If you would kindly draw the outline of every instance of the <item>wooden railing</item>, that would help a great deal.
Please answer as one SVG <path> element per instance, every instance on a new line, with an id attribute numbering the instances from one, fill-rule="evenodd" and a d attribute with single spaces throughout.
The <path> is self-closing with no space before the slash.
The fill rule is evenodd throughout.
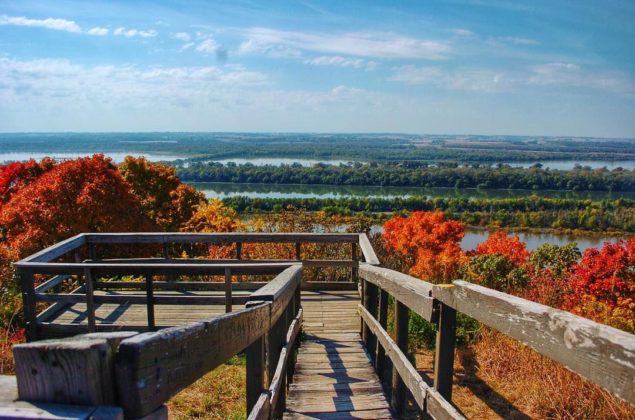
<path id="1" fill-rule="evenodd" d="M 378 374 L 383 375 L 388 357 L 392 363 L 392 392 L 391 405 L 397 414 L 403 413 L 406 396 L 410 393 L 419 410 L 436 418 L 464 418 L 451 403 L 452 395 L 456 312 L 459 311 L 521 342 L 635 406 L 635 335 L 618 330 L 569 313 L 463 281 L 456 281 L 451 285 L 434 285 L 395 271 L 367 264 L 359 264 L 363 301 L 359 308 L 362 324 L 362 335 Z M 433 386 L 427 385 L 408 358 L 408 328 L 409 310 L 436 325 L 437 330 Z M 389 295 L 394 297 L 394 340 L 386 333 Z"/>
<path id="2" fill-rule="evenodd" d="M 65 339 L 41 341 L 14 346 L 19 399 L 33 402 L 93 406 L 112 406 L 107 412 L 116 419 L 117 406 L 128 419 L 152 415 L 163 419 L 166 415 L 165 401 L 231 357 L 246 350 L 247 358 L 247 396 L 248 410 L 258 403 L 255 412 L 268 416 L 269 411 L 277 412 L 284 407 L 286 375 L 290 374 L 302 319 L 302 312 L 300 304 L 301 264 L 294 264 L 287 267 L 269 283 L 250 295 L 245 309 L 182 326 L 139 334 L 134 332 L 100 333 L 87 334 Z"/>
<path id="3" fill-rule="evenodd" d="M 93 233 L 78 235 L 26 258 L 16 264 L 22 288 L 28 340 L 72 335 L 84 332 L 100 332 L 121 330 L 153 331 L 159 328 L 155 322 L 155 305 L 172 304 L 225 305 L 225 312 L 230 312 L 233 306 L 247 303 L 246 296 L 233 296 L 233 290 L 253 291 L 263 286 L 264 282 L 233 282 L 232 277 L 247 275 L 271 275 L 293 263 L 301 262 L 304 267 L 339 267 L 350 268 L 349 282 L 305 282 L 302 288 L 346 287 L 357 288 L 358 269 L 360 257 L 369 264 L 379 264 L 366 234 L 328 233 L 218 233 Z M 103 303 L 147 305 L 147 322 L 145 326 L 136 326 L 96 323 L 95 306 Z M 193 258 L 178 258 L 170 255 L 170 247 L 186 244 L 234 245 L 236 254 L 234 259 L 216 260 Z M 295 244 L 295 260 L 243 260 L 241 251 L 245 243 Z M 100 258 L 99 247 L 113 245 L 140 245 L 162 245 L 162 258 Z M 303 259 L 302 244 L 350 244 L 350 259 L 343 260 L 325 259 Z M 69 324 L 47 322 L 74 303 L 84 303 L 86 307 L 87 324 Z M 177 275 L 189 275 L 224 276 L 224 283 L 186 281 L 188 282 L 156 281 L 157 276 L 173 278 Z M 224 296 L 172 296 L 154 294 L 163 290 L 198 291 L 224 291 Z M 102 281 L 106 276 L 141 276 L 145 281 Z M 141 290 L 143 294 L 96 294 L 95 290 Z M 59 293 L 62 283 L 77 280 L 80 284 L 69 293 Z M 35 275 L 54 275 L 36 287 Z M 36 307 L 43 302 L 51 305 L 38 315 Z M 60 262 L 61 257 L 68 259 L 71 254 L 73 262 Z"/>

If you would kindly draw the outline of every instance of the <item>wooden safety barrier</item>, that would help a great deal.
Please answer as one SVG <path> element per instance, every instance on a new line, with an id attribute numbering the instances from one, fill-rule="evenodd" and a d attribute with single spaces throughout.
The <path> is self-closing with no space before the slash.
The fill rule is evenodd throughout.
<path id="1" fill-rule="evenodd" d="M 495 329 L 527 345 L 631 404 L 635 405 L 635 336 L 569 313 L 463 281 L 456 281 L 451 285 L 434 285 L 389 269 L 361 263 L 359 270 L 363 291 L 363 304 L 360 308 L 364 340 L 379 373 L 383 370 L 387 357 L 393 364 L 392 407 L 398 414 L 403 412 L 405 396 L 409 393 L 419 409 L 435 418 L 463 418 L 451 404 L 452 396 L 456 311 L 462 312 Z M 434 383 L 432 388 L 422 380 L 408 358 L 408 310 L 437 325 L 437 333 L 434 370 Z M 386 332 L 388 293 L 395 299 L 395 341 Z"/>
<path id="2" fill-rule="evenodd" d="M 152 331 L 171 325 L 157 325 L 156 305 L 195 305 L 224 306 L 224 312 L 231 312 L 234 305 L 244 305 L 247 301 L 246 295 L 235 296 L 234 291 L 253 291 L 263 286 L 264 282 L 234 282 L 233 277 L 272 275 L 293 264 L 301 263 L 303 267 L 329 267 L 350 269 L 351 277 L 349 282 L 311 282 L 302 284 L 305 289 L 336 288 L 355 290 L 360 249 L 364 261 L 376 265 L 377 258 L 365 234 L 330 233 L 113 233 L 89 233 L 75 236 L 26 258 L 16 264 L 21 283 L 28 340 L 65 336 L 87 332 L 114 331 L 123 329 L 141 332 Z M 236 245 L 236 258 L 220 260 L 200 258 L 174 258 L 170 256 L 170 247 L 186 244 Z M 295 245 L 295 260 L 243 260 L 241 252 L 243 243 L 279 243 Z M 142 324 L 126 325 L 100 321 L 95 312 L 97 307 L 106 304 L 123 306 L 140 305 L 146 306 L 146 317 Z M 130 244 L 163 245 L 163 256 L 148 258 L 99 258 L 99 247 Z M 351 260 L 302 259 L 302 244 L 351 244 Z M 86 322 L 57 322 L 56 317 L 76 304 L 85 305 Z M 173 281 L 178 276 L 224 276 L 224 283 L 192 281 Z M 81 286 L 70 293 L 60 293 L 61 287 L 70 282 L 79 282 Z M 36 287 L 34 278 L 38 275 L 54 275 Z M 126 281 L 117 280 L 122 276 L 135 276 L 144 280 Z M 37 309 L 43 303 L 52 304 L 38 315 Z M 115 276 L 115 280 L 103 280 L 110 276 Z M 88 259 L 82 257 L 85 247 Z M 180 294 L 170 294 L 166 291 L 181 292 Z M 190 292 L 210 292 L 196 295 Z M 73 262 L 69 262 L 67 255 L 71 255 Z"/>
<path id="3" fill-rule="evenodd" d="M 250 295 L 245 309 L 182 326 L 140 334 L 133 332 L 87 334 L 65 339 L 40 341 L 14 346 L 19 399 L 34 403 L 65 404 L 121 407 L 126 418 L 150 416 L 165 417 L 164 402 L 234 355 L 247 350 L 248 370 L 258 369 L 260 377 L 264 378 L 264 366 L 256 361 L 268 359 L 266 382 L 254 383 L 252 376 L 248 375 L 248 388 L 261 393 L 267 388 L 269 400 L 268 406 L 275 410 L 284 409 L 285 385 L 301 327 L 302 317 L 299 294 L 303 267 L 296 264 L 286 268 L 271 281 Z M 262 351 L 256 355 L 254 351 L 256 347 Z M 248 400 L 248 409 L 255 405 Z M 265 342 L 267 346 L 257 344 Z"/>

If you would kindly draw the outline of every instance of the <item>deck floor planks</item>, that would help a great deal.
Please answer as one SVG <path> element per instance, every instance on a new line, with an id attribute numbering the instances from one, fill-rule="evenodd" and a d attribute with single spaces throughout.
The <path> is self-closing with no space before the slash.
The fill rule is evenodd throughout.
<path id="1" fill-rule="evenodd" d="M 155 324 L 159 327 L 165 327 L 182 325 L 225 313 L 225 308 L 224 304 L 215 305 L 155 304 Z M 145 304 L 123 304 L 106 303 L 102 304 L 95 304 L 95 315 L 97 325 L 124 325 L 134 327 L 147 326 L 147 310 Z M 82 303 L 77 303 L 69 306 L 63 311 L 46 321 L 55 324 L 66 324 L 87 325 L 86 305 Z M 210 292 L 192 291 L 188 292 L 166 291 L 155 291 L 155 296 L 188 296 L 225 296 L 223 291 Z M 119 295 L 132 294 L 145 296 L 144 292 L 119 291 L 113 292 L 95 291 L 95 295 L 115 294 Z M 232 296 L 242 296 L 247 295 L 251 292 L 235 291 Z M 245 305 L 233 305 L 233 311 L 243 309 Z"/>
<path id="2" fill-rule="evenodd" d="M 360 296 L 354 291 L 314 291 L 302 293 L 304 339 L 299 350 L 294 377 L 289 389 L 285 419 L 394 419 L 380 382 L 361 343 L 359 317 L 356 311 Z"/>

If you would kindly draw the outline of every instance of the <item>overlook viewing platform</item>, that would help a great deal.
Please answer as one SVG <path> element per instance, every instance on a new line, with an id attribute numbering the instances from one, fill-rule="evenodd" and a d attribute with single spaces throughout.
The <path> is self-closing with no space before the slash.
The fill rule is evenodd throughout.
<path id="1" fill-rule="evenodd" d="M 450 285 L 437 285 L 382 267 L 366 234 L 330 233 L 89 233 L 78 235 L 39 252 L 16 263 L 23 294 L 28 343 L 14 346 L 16 377 L 1 376 L 0 418 L 167 418 L 166 404 L 173 396 L 237 354 L 246 355 L 246 405 L 249 419 L 285 418 L 352 419 L 401 418 L 420 415 L 436 418 L 465 418 L 462 412 L 452 404 L 452 393 L 457 312 L 463 313 L 527 345 L 635 406 L 635 336 L 550 307 L 459 280 Z M 408 322 L 412 313 L 435 325 L 437 335 L 433 378 L 429 381 L 418 372 L 408 356 Z M 280 259 L 253 259 L 254 255 L 279 255 Z"/>

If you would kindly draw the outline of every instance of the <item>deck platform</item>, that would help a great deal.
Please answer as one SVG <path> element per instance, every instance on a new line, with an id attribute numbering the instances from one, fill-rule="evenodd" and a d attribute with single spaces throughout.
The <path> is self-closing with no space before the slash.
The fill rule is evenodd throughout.
<path id="1" fill-rule="evenodd" d="M 379 379 L 362 344 L 360 334 L 360 321 L 357 309 L 359 294 L 355 291 L 304 291 L 302 295 L 304 338 L 299 350 L 293 381 L 290 386 L 284 419 L 394 419 L 385 396 Z"/>

